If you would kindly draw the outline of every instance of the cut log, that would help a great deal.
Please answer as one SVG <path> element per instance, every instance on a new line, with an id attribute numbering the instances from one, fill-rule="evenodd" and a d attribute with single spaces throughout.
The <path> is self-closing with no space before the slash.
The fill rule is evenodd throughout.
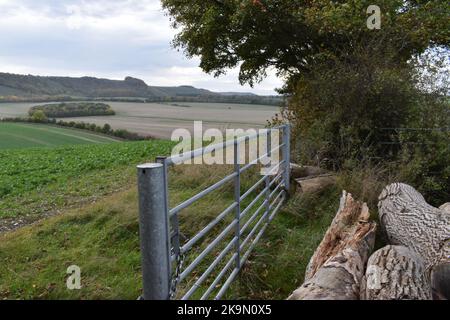
<path id="1" fill-rule="evenodd" d="M 350 300 L 359 299 L 360 293 L 360 284 L 365 272 L 365 266 L 374 245 L 376 224 L 369 221 L 369 211 L 366 204 L 354 200 L 351 195 L 344 191 L 337 214 L 319 246 L 310 261 L 306 271 L 305 283 L 287 299 L 292 300 Z"/>
<path id="2" fill-rule="evenodd" d="M 307 177 L 312 177 L 321 175 L 327 173 L 327 171 L 319 167 L 309 166 L 302 166 L 297 164 L 291 163 L 290 165 L 291 175 L 291 179 L 295 179 Z"/>
<path id="3" fill-rule="evenodd" d="M 450 263 L 444 263 L 434 267 L 432 271 L 432 282 L 433 300 L 450 300 Z"/>
<path id="4" fill-rule="evenodd" d="M 450 203 L 447 203 L 443 205 L 440 207 L 440 209 L 449 214 L 450 214 Z"/>
<path id="5" fill-rule="evenodd" d="M 299 187 L 299 191 L 303 192 L 304 193 L 310 193 L 317 192 L 324 189 L 325 188 L 336 183 L 336 177 L 330 174 L 326 175 L 325 175 L 312 178 L 305 178 L 295 179 L 296 183 Z"/>
<path id="6" fill-rule="evenodd" d="M 369 259 L 365 277 L 362 283 L 364 284 L 361 289 L 361 299 L 372 300 L 432 300 L 432 293 L 429 274 L 425 270 L 423 260 L 418 254 L 404 246 L 386 246 L 373 254 Z"/>
<path id="7" fill-rule="evenodd" d="M 405 184 L 396 183 L 386 187 L 381 194 L 379 200 L 379 216 L 381 224 L 385 231 L 390 244 L 393 245 L 402 245 L 412 250 L 420 256 L 423 260 L 425 269 L 430 272 L 433 267 L 441 263 L 448 262 L 450 257 L 450 215 L 443 210 L 434 207 L 428 204 L 420 193 L 410 186 Z"/>

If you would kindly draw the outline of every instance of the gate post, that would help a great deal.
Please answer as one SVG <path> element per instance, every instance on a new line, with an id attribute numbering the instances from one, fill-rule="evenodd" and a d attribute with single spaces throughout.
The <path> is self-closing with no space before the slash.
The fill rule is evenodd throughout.
<path id="1" fill-rule="evenodd" d="M 168 216 L 166 211 L 165 182 L 164 166 L 162 164 L 151 163 L 137 166 L 138 174 L 139 214 L 140 240 L 143 282 L 143 300 L 168 300 L 170 297 L 170 279 L 171 275 L 170 260 L 170 249 L 169 226 Z"/>
<path id="2" fill-rule="evenodd" d="M 290 124 L 284 125 L 282 142 L 284 145 L 284 153 L 283 157 L 286 162 L 285 164 L 285 168 L 284 177 L 286 193 L 289 194 L 290 190 L 290 132 L 291 128 Z"/>

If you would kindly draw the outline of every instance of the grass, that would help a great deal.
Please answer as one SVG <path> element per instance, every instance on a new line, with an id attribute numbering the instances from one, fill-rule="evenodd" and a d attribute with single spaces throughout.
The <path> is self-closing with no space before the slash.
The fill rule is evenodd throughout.
<path id="1" fill-rule="evenodd" d="M 128 190 L 116 193 L 94 203 L 39 222 L 34 225 L 0 236 L 0 260 L 2 264 L 0 271 L 0 299 L 136 299 L 141 293 L 141 279 L 138 225 L 137 193 L 134 187 Z M 313 251 L 318 244 L 336 211 L 339 195 L 337 189 L 331 188 L 319 194 L 307 196 L 294 196 L 272 223 L 255 249 L 241 275 L 224 298 L 257 299 L 285 299 L 302 281 L 305 267 Z M 231 168 L 224 167 L 181 166 L 171 172 L 170 192 L 172 205 L 186 199 L 218 179 Z M 180 218 L 181 230 L 187 238 L 207 223 L 219 212 L 228 205 L 233 196 L 232 188 L 225 187 L 186 210 Z M 66 290 L 66 268 L 74 264 L 80 266 L 82 271 L 82 290 Z M 200 243 L 198 251 L 213 238 L 209 237 Z M 251 182 L 247 181 L 242 188 L 248 188 Z M 186 283 L 180 284 L 182 292 Z M 200 274 L 196 271 L 194 277 Z"/>
<path id="2" fill-rule="evenodd" d="M 104 136 L 85 132 L 78 130 L 73 130 L 44 125 L 30 124 L 0 123 L 0 150 L 9 149 L 17 149 L 41 147 L 54 147 L 67 145 L 90 144 L 109 143 L 118 142 L 118 140 Z"/>

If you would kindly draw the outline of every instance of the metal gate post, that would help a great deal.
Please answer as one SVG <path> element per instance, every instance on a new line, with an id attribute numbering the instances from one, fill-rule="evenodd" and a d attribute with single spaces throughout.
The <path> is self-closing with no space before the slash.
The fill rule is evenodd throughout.
<path id="1" fill-rule="evenodd" d="M 271 179 L 270 181 L 270 177 L 266 172 L 265 183 L 265 196 L 266 206 L 265 206 L 267 218 L 266 219 L 266 223 L 269 223 L 270 217 L 270 196 L 271 192 L 270 187 Z M 271 132 L 272 131 L 268 130 L 266 132 L 266 153 L 268 154 L 270 153 L 272 149 L 272 145 Z M 267 166 L 267 170 L 271 170 L 271 166 Z M 272 156 L 271 154 L 267 156 Z"/>
<path id="2" fill-rule="evenodd" d="M 234 168 L 236 175 L 234 184 L 235 202 L 237 203 L 236 210 L 236 238 L 237 236 L 236 243 L 236 269 L 241 269 L 240 244 L 240 231 L 241 233 L 240 227 L 241 205 L 241 191 L 240 193 L 241 185 L 241 176 L 240 169 L 241 171 L 240 162 L 240 147 L 238 138 L 235 137 L 234 148 Z M 244 147 L 246 142 L 244 141 Z"/>
<path id="3" fill-rule="evenodd" d="M 285 183 L 285 189 L 287 194 L 289 194 L 290 188 L 290 132 L 291 128 L 290 124 L 288 124 L 284 126 L 283 131 L 283 138 L 282 138 L 284 146 L 284 153 L 283 157 L 286 162 L 285 165 L 284 179 Z"/>
<path id="4" fill-rule="evenodd" d="M 139 194 L 140 232 L 141 256 L 143 280 L 143 300 L 169 300 L 170 291 L 170 276 L 171 272 L 170 263 L 170 245 L 168 215 L 166 213 L 166 190 L 164 166 L 161 164 L 151 163 L 138 166 L 138 190 Z"/>

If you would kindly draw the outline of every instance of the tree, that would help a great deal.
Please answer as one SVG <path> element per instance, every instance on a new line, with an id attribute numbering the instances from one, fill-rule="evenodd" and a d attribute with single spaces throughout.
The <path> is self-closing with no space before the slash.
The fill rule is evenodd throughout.
<path id="1" fill-rule="evenodd" d="M 450 36 L 448 17 L 450 13 L 450 4 L 444 0 L 381 0 L 377 2 L 382 14 L 382 25 L 380 30 L 370 30 L 367 26 L 367 8 L 374 3 L 370 0 L 341 0 L 337 1 L 323 0 L 308 1 L 299 0 L 162 0 L 163 6 L 173 18 L 173 26 L 181 28 L 174 41 L 174 45 L 183 49 L 188 56 L 199 56 L 201 60 L 200 67 L 206 72 L 221 75 L 229 69 L 240 65 L 240 81 L 251 85 L 265 77 L 267 68 L 272 67 L 290 80 L 303 73 L 313 70 L 316 64 L 325 59 L 344 58 L 358 44 L 368 44 L 375 39 L 383 41 L 387 48 L 396 48 L 398 62 L 405 62 L 414 54 L 421 53 L 431 45 L 448 45 Z"/>
<path id="2" fill-rule="evenodd" d="M 427 196 L 438 191 L 434 201 L 442 201 L 450 191 L 448 133 L 436 132 L 435 128 L 443 128 L 450 120 L 448 92 L 432 92 L 419 81 L 421 67 L 415 62 L 416 58 L 439 47 L 448 57 L 450 41 L 450 2 L 443 0 L 380 0 L 375 3 L 371 0 L 162 0 L 163 6 L 171 16 L 173 24 L 179 31 L 173 43 L 190 57 L 199 56 L 201 69 L 218 76 L 235 67 L 240 67 L 239 81 L 252 85 L 264 78 L 268 69 L 273 67 L 286 81 L 280 92 L 286 96 L 286 105 L 280 118 L 272 120 L 271 124 L 288 121 L 294 126 L 293 147 L 298 146 L 294 156 L 300 154 L 302 163 L 314 162 L 335 169 L 354 169 L 359 164 L 392 165 L 388 172 L 404 172 L 405 182 L 414 181 L 414 185 Z M 380 8 L 381 16 L 380 29 L 369 28 L 370 14 L 367 9 L 374 4 Z M 389 131 L 384 129 L 401 127 L 431 128 L 431 131 Z M 443 83 L 435 78 L 434 83 Z"/>
<path id="3" fill-rule="evenodd" d="M 37 110 L 39 111 L 34 112 L 31 117 L 32 121 L 37 122 L 45 122 L 47 121 L 47 117 L 43 111 L 41 110 Z"/>
<path id="4" fill-rule="evenodd" d="M 103 133 L 107 133 L 111 132 L 111 127 L 110 125 L 106 123 L 107 124 L 104 124 L 102 131 Z"/>

